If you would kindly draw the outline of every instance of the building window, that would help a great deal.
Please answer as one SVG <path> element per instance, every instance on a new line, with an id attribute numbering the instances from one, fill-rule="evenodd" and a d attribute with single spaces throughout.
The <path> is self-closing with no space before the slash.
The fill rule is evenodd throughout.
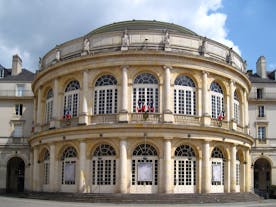
<path id="1" fill-rule="evenodd" d="M 95 84 L 94 101 L 94 114 L 108 114 L 117 113 L 117 80 L 111 75 L 104 75 L 97 80 Z"/>
<path id="2" fill-rule="evenodd" d="M 240 169 L 241 171 L 240 165 L 240 161 L 238 155 L 236 157 L 236 185 L 240 185 Z"/>
<path id="3" fill-rule="evenodd" d="M 159 104 L 159 103 L 158 80 L 151 74 L 147 73 L 144 73 L 137 76 L 134 81 L 133 90 L 133 112 L 158 112 Z"/>
<path id="4" fill-rule="evenodd" d="M 67 86 L 65 90 L 64 99 L 64 115 L 68 115 L 69 114 L 73 117 L 77 117 L 79 112 L 78 113 L 79 105 L 79 92 L 80 86 L 78 81 L 74 80 L 75 81 L 71 81 Z"/>
<path id="5" fill-rule="evenodd" d="M 212 185 L 224 185 L 224 156 L 222 152 L 219 148 L 215 147 L 212 152 Z"/>
<path id="6" fill-rule="evenodd" d="M 152 146 L 148 144 L 142 144 L 138 146 L 137 146 L 133 152 L 132 157 L 132 185 L 144 186 L 147 185 L 151 186 L 154 185 L 158 185 L 158 158 L 156 149 Z"/>
<path id="7" fill-rule="evenodd" d="M 264 106 L 258 106 L 258 117 L 264 117 L 265 115 L 265 111 Z"/>
<path id="8" fill-rule="evenodd" d="M 195 153 L 192 147 L 188 145 L 182 145 L 178 147 L 177 147 L 175 151 L 174 170 L 174 185 L 184 185 L 189 186 L 196 185 L 196 160 Z"/>
<path id="9" fill-rule="evenodd" d="M 263 88 L 257 88 L 257 99 L 262 99 L 263 97 Z"/>
<path id="10" fill-rule="evenodd" d="M 196 90 L 195 85 L 192 79 L 186 76 L 182 75 L 178 77 L 177 77 L 174 84 L 174 113 L 179 114 L 196 115 Z"/>
<path id="11" fill-rule="evenodd" d="M 62 158 L 61 156 L 62 166 L 62 184 L 68 185 L 72 185 L 76 184 L 76 167 L 77 153 L 74 147 L 68 147 L 63 153 Z"/>
<path id="12" fill-rule="evenodd" d="M 4 69 L 0 69 L 0 78 L 4 78 Z"/>
<path id="13" fill-rule="evenodd" d="M 44 154 L 43 164 L 44 166 L 44 180 L 43 180 L 45 185 L 49 184 L 49 178 L 50 162 L 50 155 L 48 150 L 46 150 Z"/>
<path id="14" fill-rule="evenodd" d="M 25 85 L 23 84 L 18 84 L 16 87 L 16 96 L 23 96 L 24 95 Z"/>
<path id="15" fill-rule="evenodd" d="M 116 154 L 114 148 L 111 146 L 106 144 L 102 144 L 96 148 L 93 154 L 92 163 L 92 170 L 91 168 L 92 176 L 92 185 L 116 185 Z"/>
<path id="16" fill-rule="evenodd" d="M 216 118 L 220 115 L 224 116 L 223 101 L 223 92 L 220 85 L 218 83 L 214 82 L 213 81 L 210 88 L 211 92 L 211 98 L 212 114 L 212 118 Z"/>
<path id="17" fill-rule="evenodd" d="M 23 104 L 16 104 L 15 107 L 15 114 L 18 116 L 22 116 L 23 112 Z"/>
<path id="18" fill-rule="evenodd" d="M 265 141 L 266 137 L 266 127 L 264 126 L 258 126 L 258 140 L 263 141 Z"/>
<path id="19" fill-rule="evenodd" d="M 240 103 L 239 98 L 236 91 L 234 93 L 234 121 L 239 124 L 240 122 Z"/>
<path id="20" fill-rule="evenodd" d="M 14 124 L 14 131 L 13 136 L 16 137 L 23 137 L 23 125 L 21 124 Z"/>
<path id="21" fill-rule="evenodd" d="M 53 112 L 53 91 L 54 90 L 50 89 L 47 94 L 46 101 L 46 109 L 45 113 L 46 117 L 46 123 L 50 122 L 52 120 Z"/>

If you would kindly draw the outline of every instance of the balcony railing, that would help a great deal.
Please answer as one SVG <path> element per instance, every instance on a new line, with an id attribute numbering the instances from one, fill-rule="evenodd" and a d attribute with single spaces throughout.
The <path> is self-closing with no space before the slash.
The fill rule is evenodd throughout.
<path id="1" fill-rule="evenodd" d="M 169 123 L 178 125 L 191 126 L 201 126 L 206 127 L 219 128 L 227 130 L 233 130 L 240 133 L 248 134 L 247 128 L 237 125 L 233 128 L 233 124 L 230 122 L 224 120 L 220 121 L 216 119 L 211 119 L 209 124 L 204 125 L 202 117 L 188 115 L 172 114 L 173 118 L 170 123 L 168 120 L 164 120 L 163 114 L 155 113 L 129 113 L 127 117 L 129 117 L 123 121 L 120 120 L 120 114 L 105 114 L 89 116 L 87 125 L 108 124 L 119 124 L 123 123 L 138 124 L 145 124 L 143 123 L 152 124 L 156 124 Z M 58 129 L 59 127 L 63 128 L 72 127 L 83 125 L 83 118 L 75 117 L 69 120 L 61 120 L 57 122 L 59 122 Z M 41 125 L 37 128 L 36 132 L 43 131 L 50 129 L 50 123 Z M 53 125 L 52 128 L 56 128 Z"/>
<path id="2" fill-rule="evenodd" d="M 33 92 L 30 90 L 25 90 L 21 91 L 15 90 L 0 90 L 0 96 L 16 97 L 20 97 L 33 96 Z"/>
<path id="3" fill-rule="evenodd" d="M 199 126 L 201 123 L 200 117 L 195 116 L 179 115 L 174 115 L 175 123 L 178 124 L 193 125 Z"/>
<path id="4" fill-rule="evenodd" d="M 107 114 L 109 115 L 95 115 L 91 117 L 91 122 L 92 124 L 103 123 L 116 123 L 118 119 L 116 114 L 109 114 L 111 115 Z"/>
<path id="5" fill-rule="evenodd" d="M 27 138 L 25 137 L 3 137 L 5 138 L 0 138 L 0 145 L 9 145 L 13 144 L 17 145 L 18 144 L 22 145 L 23 144 L 27 145 L 28 143 Z"/>
<path id="6" fill-rule="evenodd" d="M 130 116 L 130 121 L 131 123 L 146 122 L 158 123 L 161 122 L 161 114 L 143 113 L 131 113 Z"/>

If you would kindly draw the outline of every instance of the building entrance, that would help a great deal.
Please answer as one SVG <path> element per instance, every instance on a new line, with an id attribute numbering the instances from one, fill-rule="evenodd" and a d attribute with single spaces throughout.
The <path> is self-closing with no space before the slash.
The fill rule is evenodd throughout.
<path id="1" fill-rule="evenodd" d="M 257 160 L 254 165 L 254 189 L 256 193 L 262 195 L 267 196 L 267 195 L 269 192 L 269 190 L 271 182 L 271 166 L 269 162 L 265 159 L 263 158 L 261 158 Z"/>
<path id="2" fill-rule="evenodd" d="M 7 177 L 6 191 L 11 193 L 18 192 L 23 192 L 24 190 L 24 181 L 25 169 L 25 165 L 24 161 L 20 158 L 16 157 L 12 157 L 8 162 L 7 167 Z"/>

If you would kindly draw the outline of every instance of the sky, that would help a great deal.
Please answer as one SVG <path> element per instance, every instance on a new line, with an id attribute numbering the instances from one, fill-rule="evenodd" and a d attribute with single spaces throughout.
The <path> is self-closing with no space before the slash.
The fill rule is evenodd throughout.
<path id="1" fill-rule="evenodd" d="M 267 65 L 267 70 L 271 70 L 276 69 L 276 53 L 273 52 L 276 47 L 276 28 L 275 24 L 276 16 L 276 1 L 272 0 L 96 0 L 0 0 L 0 64 L 7 68 L 11 68 L 12 55 L 19 54 L 23 62 L 23 67 L 33 71 L 37 70 L 39 57 L 43 57 L 48 51 L 57 45 L 72 39 L 85 35 L 91 31 L 101 26 L 115 22 L 135 19 L 163 21 L 181 25 L 201 35 L 217 41 L 231 47 L 243 57 L 247 62 L 247 68 L 255 70 L 255 65 L 258 57 L 262 55 L 266 57 Z"/>

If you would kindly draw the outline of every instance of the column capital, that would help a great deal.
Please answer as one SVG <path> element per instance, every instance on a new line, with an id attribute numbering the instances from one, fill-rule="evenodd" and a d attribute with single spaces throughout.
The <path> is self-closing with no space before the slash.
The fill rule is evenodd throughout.
<path id="1" fill-rule="evenodd" d="M 121 68 L 122 70 L 126 70 L 130 68 L 129 67 L 128 65 L 122 65 Z"/>
<path id="2" fill-rule="evenodd" d="M 204 74 L 209 75 L 209 72 L 205 71 L 202 71 L 202 74 L 204 75 L 206 75 Z"/>
<path id="3" fill-rule="evenodd" d="M 167 65 L 163 65 L 163 69 L 172 69 L 172 66 Z"/>
<path id="4" fill-rule="evenodd" d="M 163 137 L 163 140 L 166 141 L 170 141 L 174 138 L 172 137 Z"/>

